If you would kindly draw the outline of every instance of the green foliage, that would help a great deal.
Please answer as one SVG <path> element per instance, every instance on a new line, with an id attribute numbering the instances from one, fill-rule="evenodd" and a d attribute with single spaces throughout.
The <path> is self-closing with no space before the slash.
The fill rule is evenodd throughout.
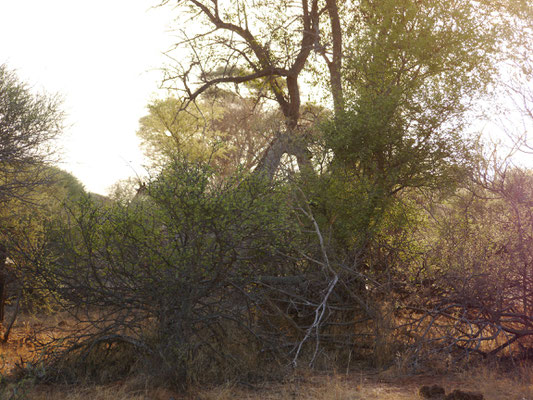
<path id="1" fill-rule="evenodd" d="M 43 234 L 42 223 L 49 215 L 54 195 L 60 195 L 61 190 L 52 195 L 48 190 L 54 181 L 54 172 L 50 165 L 54 153 L 53 142 L 61 132 L 63 116 L 59 108 L 59 102 L 57 98 L 43 94 L 36 94 L 11 71 L 4 65 L 0 65 L 0 247 L 5 248 L 10 260 L 15 263 L 15 268 L 6 268 L 3 259 L 0 263 L 0 274 L 2 278 L 0 285 L 0 315 L 4 316 L 4 300 L 12 294 L 21 291 L 13 287 L 6 288 L 6 282 L 13 281 L 19 286 L 23 283 L 21 267 L 25 263 L 20 254 L 26 243 L 34 243 L 42 240 Z"/>
<path id="2" fill-rule="evenodd" d="M 417 2 L 406 0 L 402 1 L 361 2 L 356 9 L 349 36 L 349 46 L 344 73 L 346 88 L 348 92 L 346 114 L 339 116 L 326 130 L 326 144 L 333 152 L 337 164 L 352 170 L 357 179 L 368 180 L 381 187 L 384 192 L 394 193 L 408 187 L 432 187 L 445 186 L 461 177 L 461 170 L 468 166 L 472 144 L 462 134 L 468 112 L 472 112 L 474 101 L 483 95 L 493 79 L 495 65 L 491 55 L 497 51 L 499 24 L 485 24 L 481 22 L 490 10 L 475 7 L 471 2 L 461 1 L 452 3 L 440 1 Z"/>
<path id="3" fill-rule="evenodd" d="M 15 230 L 21 233 L 20 260 L 27 264 L 35 291 L 54 295 L 65 308 L 74 308 L 79 324 L 71 335 L 62 338 L 59 350 L 66 350 L 65 365 L 85 363 L 85 370 L 96 376 L 107 362 L 109 374 L 128 374 L 131 364 L 154 370 L 174 384 L 184 385 L 192 381 L 261 374 L 264 363 L 279 355 L 299 352 L 303 342 L 313 342 L 315 356 L 323 350 L 360 348 L 386 360 L 394 353 L 386 342 L 401 311 L 405 296 L 415 293 L 420 301 L 419 278 L 457 274 L 470 283 L 461 286 L 484 300 L 491 296 L 512 305 L 519 297 L 530 316 L 529 283 L 518 290 L 519 278 L 530 279 L 518 265 L 530 267 L 529 203 L 531 178 L 517 171 L 503 185 L 501 198 L 487 203 L 459 191 L 457 198 L 438 205 L 441 225 L 432 225 L 417 208 L 418 189 L 451 191 L 473 170 L 472 141 L 462 136 L 473 102 L 483 96 L 492 82 L 501 23 L 485 23 L 493 8 L 467 1 L 362 0 L 339 5 L 344 31 L 343 103 L 329 122 L 322 125 L 323 143 L 307 147 L 318 160 L 321 150 L 323 164 L 312 166 L 301 146 L 317 128 L 317 120 L 325 107 L 300 104 L 298 75 L 309 67 L 307 59 L 310 47 L 327 59 L 330 49 L 323 43 L 328 27 L 311 40 L 311 25 L 327 26 L 325 18 L 337 9 L 312 7 L 318 21 L 306 21 L 291 2 L 267 1 L 249 9 L 228 3 L 218 10 L 222 19 L 235 23 L 232 33 L 221 33 L 198 46 L 192 67 L 201 69 L 197 104 L 170 97 L 152 102 L 137 132 L 159 172 L 136 195 L 131 181 L 118 186 L 113 201 L 97 201 L 66 173 L 50 193 L 38 193 L 49 215 L 30 208 Z M 268 181 L 250 171 L 267 148 L 272 151 L 275 168 L 282 154 L 292 153 L 303 168 L 292 175 L 293 183 Z M 255 99 L 215 88 L 216 83 L 240 85 Z M 253 38 L 246 19 L 253 17 L 257 26 L 272 34 Z M 286 120 L 269 107 L 269 96 L 278 101 Z M 495 285 L 484 279 L 468 280 L 483 273 L 494 277 Z M 440 285 L 452 294 L 458 280 Z M 305 43 L 293 31 L 301 22 Z M 193 68 L 183 71 L 184 85 L 188 84 Z M 234 55 L 225 58 L 219 50 L 230 48 Z M 188 41 L 192 46 L 203 41 L 202 35 Z M 258 79 L 243 79 L 259 70 Z M 417 305 L 440 298 L 429 296 Z M 510 298 L 497 294 L 507 288 Z M 523 240 L 519 246 L 509 246 L 516 239 Z M 313 115 L 307 123 L 303 114 Z"/>
<path id="4" fill-rule="evenodd" d="M 20 81 L 13 72 L 9 71 L 5 65 L 0 65 L 0 202 L 7 201 L 12 198 L 24 199 L 34 188 L 46 182 L 48 177 L 44 168 L 45 164 L 50 161 L 53 153 L 52 142 L 60 133 L 62 128 L 62 114 L 59 109 L 59 103 L 57 99 L 49 96 L 32 93 L 26 84 Z"/>
<path id="5" fill-rule="evenodd" d="M 45 190 L 49 195 L 55 197 L 58 201 L 75 202 L 77 201 L 87 193 L 83 185 L 76 177 L 69 173 L 56 167 L 50 167 L 50 175 L 52 179 L 52 186 L 47 190 Z"/>
<path id="6" fill-rule="evenodd" d="M 205 126 L 205 122 L 202 115 L 202 111 L 191 109 L 186 112 L 179 112 L 184 105 L 179 99 L 171 98 L 163 100 L 157 100 L 148 105 L 149 114 L 140 119 L 140 128 L 137 135 L 143 140 L 147 155 L 154 159 L 161 157 L 167 158 L 173 154 L 188 158 L 191 162 L 207 161 L 212 157 L 224 156 L 219 147 L 220 137 L 208 127 Z"/>
<path id="7" fill-rule="evenodd" d="M 22 290 L 23 297 L 22 302 L 23 308 L 34 311 L 41 310 L 49 310 L 51 303 L 50 292 L 46 290 L 38 290 L 36 283 L 32 281 L 33 277 L 26 275 L 27 264 L 37 255 L 29 255 L 50 238 L 47 237 L 46 228 L 50 223 L 64 217 L 62 210 L 65 205 L 77 202 L 86 195 L 83 185 L 72 175 L 55 167 L 48 167 L 42 172 L 47 174 L 47 183 L 36 187 L 22 199 L 15 198 L 5 202 L 6 208 L 0 209 L 0 238 L 7 248 L 8 254 L 14 265 L 7 273 L 8 279 L 13 283 L 9 289 L 10 297 Z"/>
<path id="8" fill-rule="evenodd" d="M 422 218 L 410 196 L 415 189 L 434 190 L 441 187 L 450 191 L 472 172 L 474 142 L 463 136 L 465 122 L 473 102 L 483 96 L 494 72 L 494 60 L 490 58 L 497 48 L 497 25 L 480 26 L 477 18 L 489 10 L 478 10 L 465 1 L 451 3 L 440 1 L 417 2 L 407 1 L 363 1 L 345 10 L 353 19 L 347 27 L 347 39 L 343 77 L 345 88 L 345 110 L 323 126 L 326 164 L 315 178 L 306 176 L 305 193 L 321 233 L 330 264 L 349 293 L 336 289 L 336 296 L 351 298 L 360 308 L 354 307 L 355 321 L 363 315 L 373 321 L 374 349 L 390 347 L 384 343 L 401 303 L 400 299 L 410 290 L 408 282 L 413 282 L 422 244 L 415 242 L 414 233 Z M 369 326 L 354 324 L 351 330 L 369 336 Z M 320 252 L 316 250 L 311 255 L 320 260 Z"/>
<path id="9" fill-rule="evenodd" d="M 186 159 L 190 162 L 200 162 L 210 164 L 221 175 L 228 176 L 237 171 L 239 164 L 248 170 L 256 163 L 259 155 L 267 145 L 270 134 L 281 123 L 277 113 L 266 111 L 259 102 L 224 91 L 212 91 L 208 97 L 197 104 L 186 105 L 181 101 L 172 97 L 162 100 L 157 100 L 148 105 L 149 114 L 140 119 L 140 127 L 137 134 L 141 139 L 146 153 L 156 164 L 163 165 L 177 157 Z"/>
<path id="10" fill-rule="evenodd" d="M 68 219 L 59 219 L 48 227 L 46 248 L 49 253 L 45 267 L 35 259 L 34 278 L 45 288 L 57 293 L 64 306 L 75 307 L 91 326 L 84 334 L 78 333 L 69 339 L 89 352 L 101 343 L 122 343 L 137 349 L 140 365 L 158 364 L 158 374 L 171 380 L 172 384 L 183 385 L 198 377 L 194 371 L 218 371 L 219 376 L 209 378 L 220 379 L 236 370 L 238 374 L 248 374 L 248 367 L 238 354 L 250 355 L 249 349 L 267 345 L 254 336 L 255 312 L 254 280 L 264 274 L 279 275 L 283 270 L 281 251 L 289 252 L 297 229 L 290 217 L 291 213 L 285 190 L 255 177 L 243 174 L 221 182 L 206 164 L 174 161 L 147 184 L 147 191 L 129 202 L 118 202 L 99 208 L 87 197 L 68 213 Z M 232 331 L 231 337 L 227 337 L 226 330 Z"/>

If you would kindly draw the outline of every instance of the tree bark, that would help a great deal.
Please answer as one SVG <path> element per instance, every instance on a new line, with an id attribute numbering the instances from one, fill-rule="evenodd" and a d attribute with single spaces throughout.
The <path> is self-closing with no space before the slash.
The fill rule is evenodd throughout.
<path id="1" fill-rule="evenodd" d="M 2 243 L 0 243 L 0 323 L 3 323 L 4 319 L 5 300 L 6 296 L 6 269 L 7 251 L 6 246 Z"/>
<path id="2" fill-rule="evenodd" d="M 332 40 L 332 60 L 327 62 L 330 75 L 330 82 L 335 114 L 337 118 L 344 109 L 344 101 L 342 83 L 342 47 L 343 39 L 337 0 L 326 0 L 327 7 L 331 26 Z"/>
<path id="3" fill-rule="evenodd" d="M 248 68 L 250 73 L 243 75 L 234 67 L 233 62 L 222 63 L 217 70 L 211 70 L 203 65 L 204 60 L 197 58 L 188 69 L 177 74 L 182 80 L 188 102 L 195 101 L 197 97 L 210 88 L 225 83 L 232 83 L 236 85 L 263 79 L 270 94 L 278 104 L 285 120 L 285 131 L 273 138 L 256 168 L 256 172 L 264 174 L 267 179 L 273 178 L 284 154 L 289 154 L 296 157 L 300 169 L 312 170 L 311 163 L 311 154 L 305 142 L 305 137 L 298 132 L 301 108 L 301 97 L 299 85 L 299 79 L 316 45 L 320 40 L 319 20 L 322 11 L 319 6 L 319 0 L 301 0 L 301 36 L 298 44 L 288 50 L 286 59 L 279 59 L 271 49 L 270 41 L 263 38 L 274 35 L 254 34 L 252 25 L 248 25 L 247 15 L 240 19 L 228 17 L 222 11 L 218 0 L 188 0 L 187 2 L 196 16 L 202 16 L 212 25 L 213 31 L 196 35 L 195 38 L 204 40 L 204 46 L 216 48 L 220 43 L 220 37 L 209 36 L 216 31 L 224 31 L 241 40 L 235 42 L 229 39 L 224 42 L 230 52 L 241 57 L 242 64 Z M 340 86 L 340 62 L 342 33 L 338 13 L 337 0 L 328 0 L 334 34 L 334 60 L 330 70 L 339 72 L 335 79 L 335 88 Z M 189 87 L 189 75 L 194 67 L 198 70 L 203 84 L 195 90 Z M 186 42 L 192 45 L 194 41 L 187 37 Z M 334 98 L 339 99 L 339 93 L 335 93 Z M 216 76 L 205 72 L 216 72 Z M 240 48 L 242 43 L 247 51 Z M 222 76 L 218 73 L 222 69 Z"/>
<path id="4" fill-rule="evenodd" d="M 281 157 L 285 154 L 292 155 L 296 157 L 300 171 L 312 168 L 311 163 L 311 153 L 308 149 L 305 141 L 303 137 L 299 137 L 291 133 L 282 133 L 273 140 L 263 155 L 258 165 L 255 170 L 255 173 L 263 174 L 266 179 L 272 181 L 281 161 Z"/>

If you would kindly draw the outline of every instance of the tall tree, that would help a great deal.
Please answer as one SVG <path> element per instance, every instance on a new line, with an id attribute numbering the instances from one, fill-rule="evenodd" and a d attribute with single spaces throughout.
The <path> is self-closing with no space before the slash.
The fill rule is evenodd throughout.
<path id="1" fill-rule="evenodd" d="M 190 106 L 181 113 L 176 114 L 183 104 L 181 100 L 172 97 L 162 100 L 157 100 L 148 105 L 148 114 L 140 119 L 140 125 L 137 135 L 141 138 L 145 153 L 155 165 L 164 164 L 178 156 L 193 162 L 207 162 L 222 176 L 228 176 L 240 166 L 249 171 L 255 165 L 268 144 L 271 132 L 275 131 L 283 123 L 277 110 L 267 109 L 264 104 L 248 97 L 239 96 L 231 92 L 217 90 L 211 93 L 194 106 Z"/>
<path id="2" fill-rule="evenodd" d="M 273 134 L 257 168 L 272 178 L 284 154 L 295 155 L 301 168 L 308 166 L 311 155 L 308 145 L 308 132 L 301 126 L 303 82 L 314 73 L 317 80 L 323 82 L 337 117 L 343 114 L 347 106 L 355 99 L 366 103 L 376 117 L 389 118 L 387 104 L 380 103 L 372 104 L 367 88 L 380 93 L 383 101 L 390 94 L 396 102 L 406 100 L 406 91 L 411 97 L 413 109 L 425 107 L 430 99 L 424 95 L 438 94 L 439 90 L 453 90 L 454 99 L 461 104 L 464 96 L 472 95 L 473 86 L 446 86 L 456 73 L 459 82 L 464 83 L 463 77 L 478 77 L 480 81 L 488 77 L 487 63 L 496 48 L 495 44 L 497 19 L 488 20 L 493 9 L 481 1 L 476 9 L 468 0 L 453 1 L 431 0 L 376 1 L 370 0 L 339 2 L 335 0 L 268 1 L 166 0 L 162 4 L 176 4 L 185 27 L 178 48 L 189 47 L 189 58 L 186 62 L 182 54 L 173 69 L 167 70 L 166 82 L 174 89 L 180 90 L 184 97 L 184 109 L 213 87 L 222 86 L 228 89 L 251 91 L 250 86 L 255 88 L 254 95 L 271 100 L 278 105 L 284 119 L 284 126 Z M 413 87 L 433 87 L 431 92 L 413 91 Z M 375 71 L 377 66 L 388 66 L 387 71 Z M 433 105 L 442 100 L 442 96 L 436 96 Z"/>
<path id="3" fill-rule="evenodd" d="M 5 65 L 0 65 L 0 204 L 13 198 L 25 199 L 35 187 L 44 183 L 50 170 L 46 168 L 46 164 L 50 162 L 53 154 L 53 140 L 58 137 L 62 129 L 63 115 L 59 108 L 60 104 L 57 98 L 46 95 L 32 93 L 29 87 L 18 79 L 14 72 L 10 71 Z"/>
<path id="4" fill-rule="evenodd" d="M 62 127 L 62 114 L 59 109 L 59 103 L 56 98 L 32 93 L 28 86 L 20 81 L 15 74 L 4 65 L 0 65 L 0 323 L 3 318 L 3 308 L 6 286 L 6 261 L 9 251 L 6 240 L 14 235 L 10 227 L 16 218 L 13 203 L 32 204 L 35 199 L 35 190 L 44 184 L 51 182 L 52 170 L 46 165 L 50 162 L 53 152 L 53 140 L 60 134 Z"/>
<path id="5" fill-rule="evenodd" d="M 336 89 L 334 93 L 336 105 L 341 106 L 342 89 L 340 85 L 340 75 L 342 38 L 338 16 L 338 7 L 335 1 L 329 1 L 327 7 L 321 9 L 320 0 L 303 0 L 297 4 L 287 1 L 274 1 L 254 2 L 246 1 L 228 2 L 191 0 L 176 2 L 181 11 L 194 18 L 196 23 L 201 20 L 201 29 L 191 36 L 184 28 L 182 33 L 185 39 L 179 45 L 188 45 L 191 49 L 189 62 L 178 65 L 175 71 L 169 71 L 167 81 L 174 81 L 178 78 L 187 102 L 194 101 L 203 93 L 215 86 L 231 84 L 237 87 L 254 82 L 257 96 L 270 99 L 277 103 L 284 118 L 284 127 L 273 134 L 257 169 L 272 177 L 279 165 L 283 154 L 290 154 L 296 157 L 301 167 L 309 165 L 310 153 L 307 148 L 305 133 L 300 128 L 302 98 L 300 88 L 303 72 L 308 66 L 314 50 L 326 57 L 333 48 L 334 59 L 328 63 Z M 327 44 L 319 25 L 329 13 L 333 22 L 331 45 Z"/>
<path id="6" fill-rule="evenodd" d="M 488 28 L 482 26 L 489 9 L 477 8 L 469 2 L 455 2 L 395 0 L 378 1 L 368 0 L 359 2 L 354 14 L 354 21 L 349 27 L 350 35 L 345 56 L 344 86 L 347 94 L 345 120 L 335 124 L 328 137 L 328 144 L 341 164 L 369 177 L 388 181 L 386 191 L 393 192 L 407 186 L 427 185 L 434 178 L 450 175 L 450 166 L 462 162 L 465 155 L 464 127 L 468 122 L 468 114 L 474 107 L 474 101 L 484 94 L 496 75 L 494 60 L 489 55 L 498 52 L 497 24 Z"/>

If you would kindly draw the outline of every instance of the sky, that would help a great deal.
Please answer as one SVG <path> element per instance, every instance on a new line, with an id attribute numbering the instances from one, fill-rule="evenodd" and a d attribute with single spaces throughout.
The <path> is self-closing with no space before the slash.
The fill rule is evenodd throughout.
<path id="1" fill-rule="evenodd" d="M 72 173 L 84 184 L 87 190 L 103 194 L 118 180 L 143 174 L 143 157 L 136 134 L 139 118 L 146 114 L 146 106 L 150 100 L 165 95 L 157 90 L 163 74 L 159 69 L 165 61 L 164 51 L 172 45 L 172 35 L 169 31 L 173 16 L 168 8 L 151 8 L 158 2 L 154 0 L 0 0 L 0 64 L 5 64 L 35 91 L 61 95 L 63 99 L 63 109 L 66 114 L 66 128 L 61 142 L 62 160 L 60 167 Z"/>

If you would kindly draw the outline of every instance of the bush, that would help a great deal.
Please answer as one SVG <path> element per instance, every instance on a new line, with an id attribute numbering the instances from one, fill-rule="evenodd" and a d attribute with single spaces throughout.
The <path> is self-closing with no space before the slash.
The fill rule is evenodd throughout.
<path id="1" fill-rule="evenodd" d="M 88 198 L 67 212 L 61 223 L 49 226 L 43 247 L 48 254 L 46 263 L 33 261 L 34 279 L 56 294 L 63 306 L 71 310 L 79 322 L 75 329 L 60 341 L 57 348 L 72 372 L 72 362 L 86 370 L 87 360 L 99 360 L 104 366 L 111 358 L 116 364 L 116 351 L 131 354 L 132 348 L 137 356 L 134 363 L 128 354 L 127 363 L 155 372 L 168 382 L 181 385 L 197 380 L 217 381 L 236 376 L 252 379 L 254 374 L 263 374 L 261 359 L 277 355 L 270 350 L 275 337 L 260 329 L 259 316 L 258 278 L 264 275 L 283 275 L 285 258 L 281 251 L 290 252 L 291 242 L 297 231 L 291 220 L 289 204 L 286 193 L 281 186 L 276 187 L 255 177 L 240 175 L 219 184 L 208 167 L 196 164 L 174 162 L 148 183 L 146 192 L 130 202 L 118 202 L 106 207 L 98 207 Z M 130 372 L 130 368 L 121 368 L 122 373 Z"/>

